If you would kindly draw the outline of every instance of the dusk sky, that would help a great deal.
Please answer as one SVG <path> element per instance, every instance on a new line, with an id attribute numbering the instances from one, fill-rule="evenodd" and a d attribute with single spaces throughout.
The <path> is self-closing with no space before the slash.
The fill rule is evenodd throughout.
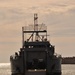
<path id="1" fill-rule="evenodd" d="M 34 13 L 38 13 L 39 21 L 39 23 L 45 23 L 47 25 L 48 33 L 49 35 L 50 33 L 50 38 L 49 36 L 50 41 L 54 46 L 55 44 L 56 52 L 56 53 L 61 54 L 63 56 L 75 56 L 75 0 L 0 0 L 0 62 L 10 62 L 10 55 L 14 54 L 17 50 L 17 53 L 22 46 L 22 34 L 21 30 L 22 26 L 28 25 L 29 24 L 33 24 L 33 19 Z"/>

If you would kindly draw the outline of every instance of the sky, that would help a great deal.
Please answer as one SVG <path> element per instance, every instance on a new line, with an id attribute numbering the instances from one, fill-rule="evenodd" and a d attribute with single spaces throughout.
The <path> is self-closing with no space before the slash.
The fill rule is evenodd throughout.
<path id="1" fill-rule="evenodd" d="M 28 24 L 32 24 L 34 23 L 33 20 L 34 13 L 37 13 L 39 18 L 39 23 L 43 23 L 47 25 L 48 33 L 50 36 L 49 35 L 49 39 L 51 43 L 51 44 L 55 45 L 55 52 L 62 55 L 64 57 L 75 56 L 75 0 L 0 0 L 0 62 L 10 62 L 10 55 L 13 55 L 14 53 L 19 51 L 19 50 L 22 46 L 22 31 L 21 33 L 22 29 L 21 30 L 22 26 L 27 26 Z"/>

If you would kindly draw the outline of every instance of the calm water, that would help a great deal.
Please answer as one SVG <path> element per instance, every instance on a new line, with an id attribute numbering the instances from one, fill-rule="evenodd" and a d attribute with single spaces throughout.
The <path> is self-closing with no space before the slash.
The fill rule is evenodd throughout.
<path id="1" fill-rule="evenodd" d="M 75 65 L 62 65 L 62 75 L 75 75 Z M 10 64 L 8 63 L 0 63 L 0 75 L 11 75 Z"/>

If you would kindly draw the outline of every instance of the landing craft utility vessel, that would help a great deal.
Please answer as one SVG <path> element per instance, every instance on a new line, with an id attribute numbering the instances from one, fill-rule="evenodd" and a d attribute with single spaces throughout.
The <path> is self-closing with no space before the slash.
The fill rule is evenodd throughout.
<path id="1" fill-rule="evenodd" d="M 47 32 L 47 26 L 46 28 L 45 24 L 38 24 L 38 18 L 37 14 L 34 14 L 34 25 L 30 25 L 28 26 L 22 27 L 22 31 L 23 45 L 19 52 L 15 52 L 15 55 L 14 56 L 10 56 L 11 68 L 11 75 L 61 75 L 61 56 L 55 55 L 55 47 L 52 45 L 51 44 L 48 40 L 47 37 L 48 37 Z"/>

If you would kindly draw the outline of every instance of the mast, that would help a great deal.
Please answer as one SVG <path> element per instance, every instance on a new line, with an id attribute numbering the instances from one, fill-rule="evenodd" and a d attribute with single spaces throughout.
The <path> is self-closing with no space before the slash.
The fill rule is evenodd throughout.
<path id="1" fill-rule="evenodd" d="M 38 31 L 38 15 L 36 14 L 34 14 L 34 31 Z M 36 32 L 35 36 L 35 40 L 38 40 L 38 32 Z"/>
<path id="2" fill-rule="evenodd" d="M 42 36 L 46 36 L 45 37 L 47 40 L 47 28 L 46 30 L 47 26 L 44 25 L 46 24 L 38 24 L 38 16 L 35 12 L 34 17 L 34 24 L 32 25 L 26 26 L 22 28 L 22 41 L 23 45 L 25 40 L 27 42 L 31 41 L 33 42 L 33 41 L 37 42 L 35 41 L 41 41 L 39 40 L 43 41 L 44 37 L 43 37 L 43 39 L 41 35 L 40 37 L 41 33 L 46 33 Z M 28 39 L 25 38 L 26 34 L 28 38 L 29 37 Z M 28 36 L 28 32 L 30 35 L 31 36 Z M 31 29 L 31 27 L 32 27 L 32 28 Z"/>

